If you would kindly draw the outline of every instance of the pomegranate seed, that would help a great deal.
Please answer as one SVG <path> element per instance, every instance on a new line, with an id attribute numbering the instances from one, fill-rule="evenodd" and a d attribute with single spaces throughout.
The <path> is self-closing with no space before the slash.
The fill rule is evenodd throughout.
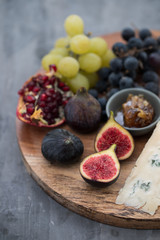
<path id="1" fill-rule="evenodd" d="M 48 119 L 48 124 L 50 125 L 55 123 L 55 120 L 54 119 L 50 119 L 49 121 Z"/>
<path id="2" fill-rule="evenodd" d="M 53 69 L 56 73 L 57 69 L 56 65 L 52 64 L 50 65 L 49 66 L 50 71 Z"/>
<path id="3" fill-rule="evenodd" d="M 63 104 L 62 103 L 62 96 L 60 92 L 56 92 L 58 93 L 55 95 L 57 95 L 56 98 L 59 105 Z"/>
<path id="4" fill-rule="evenodd" d="M 24 114 L 23 112 L 22 116 L 24 119 L 29 120 L 30 120 L 30 119 L 25 112 Z"/>
<path id="5" fill-rule="evenodd" d="M 64 86 L 62 89 L 64 92 L 71 90 L 70 89 L 68 86 Z"/>
<path id="6" fill-rule="evenodd" d="M 48 81 L 46 81 L 43 86 L 46 87 L 51 84 L 50 83 L 49 81 Z"/>
<path id="7" fill-rule="evenodd" d="M 33 104 L 29 104 L 26 106 L 27 112 L 27 114 L 32 115 L 34 111 L 34 105 Z"/>
<path id="8" fill-rule="evenodd" d="M 52 99 L 55 100 L 56 100 L 56 93 L 52 94 Z"/>
<path id="9" fill-rule="evenodd" d="M 37 81 L 37 77 L 32 77 L 32 81 L 36 83 Z"/>
<path id="10" fill-rule="evenodd" d="M 48 103 L 47 107 L 51 108 L 49 109 L 51 110 L 57 107 L 57 103 L 55 102 L 51 102 L 49 103 Z"/>
<path id="11" fill-rule="evenodd" d="M 48 79 L 48 77 L 49 76 L 46 75 L 42 76 L 42 80 L 45 81 L 49 80 Z"/>
<path id="12" fill-rule="evenodd" d="M 62 100 L 62 105 L 66 105 L 68 102 L 68 100 L 64 100 L 63 102 Z"/>
<path id="13" fill-rule="evenodd" d="M 63 82 L 59 82 L 58 85 L 59 88 L 63 88 L 65 85 Z"/>
<path id="14" fill-rule="evenodd" d="M 53 76 L 49 79 L 51 85 L 52 84 L 53 85 L 55 83 L 56 79 L 56 78 L 57 77 Z"/>
<path id="15" fill-rule="evenodd" d="M 51 97 L 53 93 L 50 91 L 52 89 L 47 89 L 45 92 L 45 94 L 49 97 Z"/>
<path id="16" fill-rule="evenodd" d="M 45 113 L 49 113 L 50 111 L 49 107 L 46 106 L 43 110 Z"/>
<path id="17" fill-rule="evenodd" d="M 52 97 L 48 97 L 47 100 L 47 102 L 51 103 L 50 102 L 52 101 Z"/>
<path id="18" fill-rule="evenodd" d="M 47 97 L 48 96 L 44 93 L 42 93 L 40 97 L 41 102 L 42 101 L 46 101 Z"/>
<path id="19" fill-rule="evenodd" d="M 51 94 L 55 93 L 55 90 L 52 88 L 50 88 L 49 91 Z"/>
<path id="20" fill-rule="evenodd" d="M 53 117 L 51 113 L 47 113 L 49 114 L 45 115 L 45 119 L 49 120 Z"/>
<path id="21" fill-rule="evenodd" d="M 28 102 L 29 103 L 34 103 L 35 101 L 35 97 L 32 95 L 28 95 L 24 97 L 24 101 Z"/>
<path id="22" fill-rule="evenodd" d="M 38 80 L 38 82 L 41 88 L 42 87 L 43 87 L 44 82 L 41 78 L 41 80 Z"/>
<path id="23" fill-rule="evenodd" d="M 36 93 L 40 91 L 40 87 L 36 86 L 33 88 L 33 92 L 34 92 Z"/>
<path id="24" fill-rule="evenodd" d="M 22 96 L 24 95 L 24 89 L 23 88 L 19 90 L 18 93 L 21 97 Z"/>
<path id="25" fill-rule="evenodd" d="M 30 92 L 31 91 L 33 91 L 31 90 L 35 87 L 35 83 L 33 82 L 29 82 L 27 86 L 26 86 Z"/>
<path id="26" fill-rule="evenodd" d="M 62 99 L 62 94 L 59 92 L 57 92 L 56 95 L 57 100 Z"/>
<path id="27" fill-rule="evenodd" d="M 54 117 L 58 117 L 59 113 L 57 108 L 54 108 L 52 111 L 52 113 Z"/>
<path id="28" fill-rule="evenodd" d="M 47 104 L 43 101 L 42 100 L 39 104 L 39 107 L 44 108 L 46 105 Z"/>

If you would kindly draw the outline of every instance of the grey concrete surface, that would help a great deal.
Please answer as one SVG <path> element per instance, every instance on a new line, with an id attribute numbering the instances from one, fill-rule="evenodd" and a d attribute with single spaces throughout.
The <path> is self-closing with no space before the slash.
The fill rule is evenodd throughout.
<path id="1" fill-rule="evenodd" d="M 160 29 L 160 0 L 98 0 L 28 0 L 0 0 L 0 240 L 88 240 L 121 240 L 125 239 L 156 240 L 160 239 L 160 230 L 145 230 L 125 229 L 106 225 L 87 219 L 76 214 L 61 206 L 48 196 L 27 173 L 22 161 L 16 138 L 15 120 L 16 116 L 15 112 L 18 98 L 17 92 L 27 78 L 33 74 L 39 69 L 41 61 L 41 57 L 51 49 L 55 40 L 65 34 L 63 27 L 64 20 L 68 15 L 73 13 L 78 14 L 84 19 L 85 25 L 85 30 L 93 32 L 93 35 L 99 35 L 121 30 L 123 28 L 132 24 L 139 28 L 146 27 L 153 29 Z"/>

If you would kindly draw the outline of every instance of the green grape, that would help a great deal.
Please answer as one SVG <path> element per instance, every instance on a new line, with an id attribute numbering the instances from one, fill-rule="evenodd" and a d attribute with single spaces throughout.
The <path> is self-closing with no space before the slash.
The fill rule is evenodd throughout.
<path id="1" fill-rule="evenodd" d="M 53 48 L 50 52 L 50 54 L 59 54 L 63 56 L 63 57 L 68 56 L 69 51 L 68 50 L 67 48 Z"/>
<path id="2" fill-rule="evenodd" d="M 85 76 L 80 73 L 79 73 L 73 78 L 67 79 L 67 83 L 73 93 L 76 93 L 79 88 L 84 87 L 88 90 L 89 88 L 89 84 L 88 80 Z"/>
<path id="3" fill-rule="evenodd" d="M 89 52 L 95 53 L 96 54 L 100 56 L 103 56 L 106 52 L 108 48 L 107 44 L 105 40 L 99 37 L 95 37 L 91 39 L 90 42 L 91 42 Z"/>
<path id="4" fill-rule="evenodd" d="M 62 55 L 56 54 L 52 54 L 48 53 L 50 54 L 45 55 L 42 59 L 41 63 L 43 68 L 47 71 L 49 71 L 49 65 L 54 64 L 55 64 L 57 67 L 59 63 L 62 58 L 63 58 Z"/>
<path id="5" fill-rule="evenodd" d="M 88 54 L 81 55 L 79 58 L 80 68 L 86 72 L 89 73 L 95 72 L 100 69 L 101 65 L 101 58 L 97 55 L 93 53 L 86 53 Z"/>
<path id="6" fill-rule="evenodd" d="M 70 46 L 71 51 L 72 51 L 77 54 L 83 54 L 87 52 L 88 52 L 88 51 L 90 47 L 90 39 L 86 36 L 82 34 L 78 35 L 77 35 L 72 38 L 71 37 Z"/>
<path id="7" fill-rule="evenodd" d="M 94 88 L 99 79 L 98 74 L 95 72 L 91 73 L 81 72 L 81 74 L 83 74 L 86 78 L 87 76 L 87 80 L 88 78 L 90 88 Z"/>
<path id="8" fill-rule="evenodd" d="M 70 41 L 70 37 L 69 36 L 67 37 L 57 39 L 57 41 L 55 43 L 54 47 L 57 48 L 63 48 L 69 46 Z"/>
<path id="9" fill-rule="evenodd" d="M 116 57 L 112 50 L 108 49 L 108 50 L 104 56 L 102 56 L 102 63 L 101 67 L 110 67 L 110 61 L 115 58 L 116 58 Z"/>
<path id="10" fill-rule="evenodd" d="M 58 69 L 59 73 L 63 74 L 61 75 L 68 78 L 72 78 L 72 77 L 76 76 L 77 72 L 78 74 L 79 68 L 79 64 L 77 60 L 72 57 L 68 57 L 70 56 L 62 58 L 58 65 Z"/>
<path id="11" fill-rule="evenodd" d="M 72 37 L 79 34 L 82 34 L 84 29 L 84 24 L 82 18 L 77 15 L 71 15 L 67 17 L 64 23 L 64 27 L 67 34 Z"/>

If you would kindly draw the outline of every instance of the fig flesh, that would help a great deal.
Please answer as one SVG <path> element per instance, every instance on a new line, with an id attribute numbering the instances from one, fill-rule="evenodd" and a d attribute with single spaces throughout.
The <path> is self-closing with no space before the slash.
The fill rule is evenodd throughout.
<path id="1" fill-rule="evenodd" d="M 100 187 L 104 187 L 108 186 L 112 184 L 118 179 L 120 171 L 120 164 L 118 159 L 115 153 L 116 144 L 113 144 L 110 148 L 104 151 L 93 154 L 85 158 L 80 165 L 80 173 L 83 179 L 88 183 L 94 186 Z"/>
<path id="2" fill-rule="evenodd" d="M 132 135 L 124 128 L 114 120 L 113 112 L 111 112 L 109 120 L 106 123 L 100 130 L 96 137 L 95 144 L 95 148 L 97 152 L 99 152 L 108 149 L 112 144 L 116 144 L 116 153 L 119 160 L 124 160 L 130 157 L 134 149 L 134 141 Z"/>
<path id="3" fill-rule="evenodd" d="M 65 164 L 77 161 L 82 154 L 84 150 L 84 147 L 82 141 L 76 136 L 70 132 L 64 129 L 55 129 L 51 131 L 47 133 L 47 134 L 43 139 L 42 143 L 41 148 L 42 153 L 45 158 L 52 163 L 55 162 L 57 162 Z"/>
<path id="4" fill-rule="evenodd" d="M 100 124 L 101 116 L 101 107 L 99 102 L 91 95 L 90 95 L 84 87 L 81 87 L 77 92 L 68 102 L 66 105 L 64 110 L 65 114 L 65 118 L 68 125 L 73 128 L 77 130 L 85 132 L 89 132 L 93 130 L 98 127 L 99 122 Z"/>

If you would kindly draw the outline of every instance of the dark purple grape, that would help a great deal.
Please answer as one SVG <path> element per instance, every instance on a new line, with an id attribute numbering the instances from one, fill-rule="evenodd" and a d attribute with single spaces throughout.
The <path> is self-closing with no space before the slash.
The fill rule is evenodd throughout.
<path id="1" fill-rule="evenodd" d="M 126 58 L 124 62 L 124 66 L 126 70 L 128 70 L 132 71 L 137 69 L 138 67 L 138 60 L 134 57 L 130 56 Z"/>
<path id="2" fill-rule="evenodd" d="M 106 81 L 102 80 L 99 80 L 96 84 L 96 86 L 95 87 L 98 92 L 101 93 L 107 90 L 108 85 Z"/>
<path id="3" fill-rule="evenodd" d="M 122 59 L 120 58 L 115 58 L 111 60 L 110 63 L 111 70 L 114 72 L 118 72 L 122 70 L 123 64 L 122 63 Z"/>
<path id="4" fill-rule="evenodd" d="M 111 69 L 106 67 L 101 68 L 98 72 L 99 78 L 102 80 L 107 81 L 108 79 L 108 77 L 111 71 Z"/>
<path id="5" fill-rule="evenodd" d="M 108 117 L 106 113 L 106 110 L 102 110 L 101 116 L 101 120 L 104 122 L 108 120 Z"/>
<path id="6" fill-rule="evenodd" d="M 132 78 L 128 77 L 122 77 L 119 82 L 119 84 L 120 90 L 128 88 L 134 87 L 134 82 Z"/>
<path id="7" fill-rule="evenodd" d="M 135 33 L 133 29 L 131 28 L 126 28 L 124 29 L 123 29 L 121 34 L 123 39 L 127 41 L 132 37 L 136 36 L 135 35 Z"/>
<path id="8" fill-rule="evenodd" d="M 116 73 L 112 72 L 109 76 L 108 81 L 109 79 L 109 84 L 110 82 L 111 86 L 115 87 L 119 87 L 119 81 L 122 76 L 122 73 Z"/>
<path id="9" fill-rule="evenodd" d="M 147 38 L 147 37 L 151 37 L 152 35 L 151 31 L 150 30 L 145 28 L 145 29 L 140 30 L 139 33 L 139 37 L 143 40 Z"/>
<path id="10" fill-rule="evenodd" d="M 160 35 L 157 39 L 157 43 L 159 47 L 160 45 Z"/>
<path id="11" fill-rule="evenodd" d="M 159 85 L 157 83 L 153 82 L 150 82 L 146 83 L 144 87 L 146 87 L 144 88 L 156 94 L 157 96 L 159 93 Z"/>
<path id="12" fill-rule="evenodd" d="M 134 88 L 138 88 L 143 89 L 145 88 L 143 86 L 138 84 L 139 83 L 134 83 Z"/>
<path id="13" fill-rule="evenodd" d="M 101 106 L 101 107 L 103 111 L 106 107 L 107 100 L 106 97 L 101 97 L 97 99 Z"/>
<path id="14" fill-rule="evenodd" d="M 119 91 L 119 89 L 117 88 L 112 88 L 109 92 L 108 90 L 107 97 L 109 98 L 113 95 Z"/>
<path id="15" fill-rule="evenodd" d="M 152 50 L 152 51 L 156 49 L 158 44 L 157 45 L 157 41 L 153 38 L 151 37 L 147 37 L 144 41 L 144 48 L 149 49 L 147 50 Z"/>
<path id="16" fill-rule="evenodd" d="M 149 55 L 149 59 L 148 62 L 149 60 L 149 65 L 155 70 L 157 71 L 160 70 L 160 53 L 156 52 L 152 53 Z"/>
<path id="17" fill-rule="evenodd" d="M 158 83 L 159 82 L 159 78 L 158 74 L 153 71 L 147 71 L 143 74 L 142 78 L 143 82 L 147 83 L 148 82 L 153 82 Z"/>
<path id="18" fill-rule="evenodd" d="M 121 42 L 116 42 L 112 47 L 112 49 L 116 56 L 121 56 L 125 54 L 128 50 L 127 46 L 123 43 Z"/>
<path id="19" fill-rule="evenodd" d="M 142 63 L 146 63 L 148 59 L 148 56 L 146 52 L 144 51 L 140 52 L 137 54 L 137 59 L 139 59 Z"/>
<path id="20" fill-rule="evenodd" d="M 141 39 L 134 37 L 133 37 L 129 39 L 128 44 L 128 48 L 131 49 L 141 49 L 143 47 L 143 43 Z"/>
<path id="21" fill-rule="evenodd" d="M 95 89 L 90 89 L 89 88 L 88 93 L 94 97 L 94 98 L 98 98 L 98 91 Z"/>
<path id="22" fill-rule="evenodd" d="M 124 75 L 130 77 L 134 80 L 135 78 L 136 80 L 137 74 L 135 70 L 134 70 L 130 71 L 129 71 Z"/>

